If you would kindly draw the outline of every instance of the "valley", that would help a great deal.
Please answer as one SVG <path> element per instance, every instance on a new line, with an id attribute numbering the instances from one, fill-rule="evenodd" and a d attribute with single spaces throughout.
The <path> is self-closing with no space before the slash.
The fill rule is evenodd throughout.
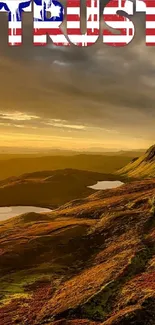
<path id="1" fill-rule="evenodd" d="M 121 170 L 110 174 L 86 171 L 69 168 L 56 170 L 34 172 L 12 177 L 0 181 L 0 206 L 30 205 L 53 209 L 49 212 L 27 212 L 0 222 L 0 325 L 120 325 L 154 325 L 155 321 L 155 180 L 148 167 L 148 176 L 144 167 L 144 174 L 131 176 L 123 171 L 129 170 L 127 165 Z M 155 154 L 153 145 L 143 156 L 130 162 L 130 167 L 139 160 L 138 165 L 142 171 L 144 164 L 144 157 L 148 164 L 152 166 Z M 116 180 L 126 184 L 117 187 L 104 190 L 96 190 L 89 187 L 99 182 L 116 182 Z"/>
<path id="2" fill-rule="evenodd" d="M 0 180 L 1 180 L 15 176 L 18 177 L 26 173 L 31 173 L 45 171 L 50 171 L 62 169 L 75 169 L 105 174 L 112 174 L 119 169 L 120 169 L 129 163 L 131 159 L 140 154 L 140 152 L 124 152 L 119 154 L 115 153 L 100 154 L 84 153 L 65 155 L 39 155 L 41 156 L 31 154 L 23 156 L 24 155 L 0 155 Z"/>
<path id="3" fill-rule="evenodd" d="M 85 197 L 95 192 L 95 189 L 90 188 L 90 186 L 95 184 L 99 181 L 105 181 L 107 180 L 113 182 L 118 179 L 122 179 L 121 176 L 112 175 L 86 171 L 81 170 L 69 169 L 60 169 L 62 170 L 48 171 L 44 171 L 32 173 L 25 174 L 18 177 L 12 177 L 5 180 L 0 181 L 0 207 L 15 206 L 31 206 L 42 207 L 52 209 L 57 208 L 61 205 L 69 201 L 80 198 Z"/>

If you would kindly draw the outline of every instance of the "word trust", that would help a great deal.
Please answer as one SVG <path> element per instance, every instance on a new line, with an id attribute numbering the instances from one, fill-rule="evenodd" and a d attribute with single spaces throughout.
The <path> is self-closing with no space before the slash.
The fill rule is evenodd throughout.
<path id="1" fill-rule="evenodd" d="M 134 24 L 131 20 L 134 10 L 139 13 L 142 12 L 146 14 L 146 46 L 155 46 L 155 0 L 136 0 L 134 4 L 131 0 L 111 0 L 104 8 L 102 14 L 100 11 L 100 0 L 86 0 L 85 4 L 86 8 L 86 28 L 85 33 L 82 33 L 81 28 L 81 20 L 82 16 L 81 9 L 81 0 L 66 0 L 65 8 L 58 0 L 26 0 L 4 0 L 2 3 L 0 0 L 0 11 L 8 13 L 8 43 L 12 46 L 18 46 L 22 44 L 22 16 L 23 12 L 31 12 L 33 9 L 33 44 L 36 46 L 42 46 L 46 45 L 49 37 L 55 46 L 69 46 L 73 44 L 77 46 L 90 46 L 96 43 L 100 35 L 100 29 L 103 25 L 102 35 L 104 44 L 117 47 L 128 45 L 133 40 L 135 33 L 135 29 Z M 65 28 L 64 26 L 63 22 L 65 22 Z"/>

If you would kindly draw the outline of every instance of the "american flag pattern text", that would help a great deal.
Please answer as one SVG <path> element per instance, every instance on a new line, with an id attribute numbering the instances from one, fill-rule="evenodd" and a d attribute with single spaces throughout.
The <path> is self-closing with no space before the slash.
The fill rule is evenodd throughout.
<path id="1" fill-rule="evenodd" d="M 106 24 L 110 27 L 120 32 L 119 34 L 115 34 L 115 33 L 105 28 L 103 31 L 103 43 L 104 43 L 111 46 L 123 46 L 129 44 L 132 40 L 134 36 L 134 24 L 127 18 L 123 16 L 118 15 L 116 11 L 123 11 L 129 15 L 133 15 L 133 2 L 124 0 L 111 0 L 106 6 L 103 13 L 103 18 Z"/>
<path id="2" fill-rule="evenodd" d="M 86 0 L 86 33 L 83 34 L 80 27 L 81 23 L 80 0 L 66 0 L 66 12 L 60 1 L 54 0 L 4 0 L 0 2 L 0 12 L 4 12 L 8 13 L 8 37 L 10 45 L 22 45 L 22 12 L 31 12 L 33 7 L 33 27 L 33 39 L 34 45 L 42 46 L 47 44 L 47 37 L 48 35 L 54 44 L 60 46 L 68 46 L 72 43 L 78 46 L 86 46 L 93 45 L 98 39 L 99 35 L 100 13 L 100 4 L 101 0 Z M 105 7 L 103 13 L 103 19 L 107 25 L 103 30 L 103 43 L 112 46 L 123 46 L 129 44 L 133 39 L 135 30 L 133 22 L 131 20 L 120 13 L 122 11 L 127 14 L 132 16 L 133 14 L 134 1 L 126 0 L 111 0 Z M 155 0 L 135 0 L 136 6 L 136 12 L 146 12 L 146 45 L 151 46 L 155 46 Z M 67 26 L 67 34 L 66 36 L 63 30 L 64 26 L 62 24 L 64 17 L 64 13 L 66 14 Z M 113 28 L 114 31 L 109 30 L 108 27 Z"/>
<path id="3" fill-rule="evenodd" d="M 155 0 L 137 0 L 136 3 L 136 12 L 145 12 L 146 14 L 146 45 L 149 46 L 155 46 Z"/>
<path id="4" fill-rule="evenodd" d="M 92 45 L 97 41 L 99 37 L 100 17 L 100 1 L 98 0 L 86 0 L 86 33 L 82 34 L 80 26 L 80 17 L 81 19 L 80 11 L 80 7 L 81 1 L 79 0 L 67 0 L 67 34 L 70 41 L 74 44 L 78 46 L 88 46 Z"/>
<path id="5" fill-rule="evenodd" d="M 70 44 L 61 29 L 60 25 L 62 24 L 63 20 L 64 13 L 64 9 L 61 3 L 55 0 L 34 0 L 34 34 L 33 39 L 34 45 L 42 46 L 47 44 L 47 35 L 49 36 L 52 41 L 54 45 L 61 46 L 69 46 Z M 50 17 L 48 17 L 48 12 L 50 15 Z"/>
<path id="6" fill-rule="evenodd" d="M 22 12 L 31 12 L 32 8 L 31 7 L 31 0 L 26 0 L 28 1 L 22 0 L 3 0 L 3 2 L 0 2 L 0 11 L 9 13 L 8 14 L 8 36 L 9 44 L 12 45 L 21 45 L 22 43 Z"/>

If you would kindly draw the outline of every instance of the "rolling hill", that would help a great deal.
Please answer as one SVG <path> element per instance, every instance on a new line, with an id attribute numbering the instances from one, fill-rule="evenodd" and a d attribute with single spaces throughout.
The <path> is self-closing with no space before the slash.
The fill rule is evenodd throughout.
<path id="1" fill-rule="evenodd" d="M 12 155 L 6 156 L 2 155 L 2 159 L 0 158 L 0 180 L 10 177 L 15 176 L 19 176 L 26 173 L 30 173 L 47 170 L 47 171 L 51 170 L 64 169 L 78 169 L 87 171 L 91 171 L 101 173 L 105 173 L 109 174 L 113 173 L 127 164 L 131 161 L 131 157 L 130 153 L 125 155 L 118 155 L 113 153 L 113 155 L 109 154 L 105 155 L 93 154 L 83 154 L 63 156 L 56 156 L 52 155 L 48 156 L 42 156 L 38 157 L 33 155 L 22 156 L 22 154 L 20 158 L 18 155 L 10 156 Z"/>
<path id="2" fill-rule="evenodd" d="M 144 178 L 155 177 L 155 145 L 153 145 L 147 150 L 145 154 L 138 158 L 134 158 L 129 164 L 118 171 L 116 173 L 117 175 L 121 175 L 126 177 L 137 178 Z"/>
<path id="3" fill-rule="evenodd" d="M 86 171 L 82 171 L 73 169 L 61 169 L 63 170 L 49 171 L 44 171 L 32 173 L 25 174 L 21 176 L 9 178 L 0 182 L 0 206 L 17 206 L 19 205 L 43 207 L 51 208 L 55 208 L 71 200 L 77 199 L 89 195 L 95 191 L 87 187 L 93 185 L 98 181 L 110 179 L 116 179 L 116 176 L 108 175 L 104 175 L 104 174 Z"/>
<path id="4" fill-rule="evenodd" d="M 30 213 L 16 217 L 0 223 L 0 325 L 106 325 L 155 325 L 155 179 L 130 182 L 116 189 L 100 191 L 80 200 L 67 203 L 51 213 L 42 214 Z"/>

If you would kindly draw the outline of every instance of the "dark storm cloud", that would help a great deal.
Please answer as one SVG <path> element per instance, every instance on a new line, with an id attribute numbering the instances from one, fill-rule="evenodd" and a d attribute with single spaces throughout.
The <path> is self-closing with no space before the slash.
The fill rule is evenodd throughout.
<path id="1" fill-rule="evenodd" d="M 129 45 L 123 48 L 116 48 L 105 46 L 100 39 L 94 46 L 87 48 L 79 48 L 75 46 L 59 48 L 54 46 L 50 43 L 48 47 L 34 47 L 32 44 L 32 14 L 24 14 L 24 43 L 22 47 L 16 48 L 9 47 L 7 44 L 7 20 L 5 14 L 0 14 L 0 51 L 1 91 L 1 112 L 11 112 L 18 111 L 32 115 L 38 116 L 38 119 L 24 122 L 35 127 L 43 127 L 42 122 L 45 120 L 57 119 L 67 121 L 68 125 L 83 125 L 89 127 L 108 127 L 118 130 L 127 130 L 133 128 L 133 132 L 140 135 L 142 128 L 146 137 L 155 138 L 154 128 L 155 116 L 155 111 L 154 107 L 155 99 L 155 94 L 154 90 L 155 84 L 155 50 L 145 46 L 145 31 L 144 16 L 136 15 L 134 18 L 136 29 L 136 35 L 133 42 Z M 13 122 L 4 120 L 0 123 L 15 123 Z M 102 9 L 104 3 L 102 0 Z"/>

